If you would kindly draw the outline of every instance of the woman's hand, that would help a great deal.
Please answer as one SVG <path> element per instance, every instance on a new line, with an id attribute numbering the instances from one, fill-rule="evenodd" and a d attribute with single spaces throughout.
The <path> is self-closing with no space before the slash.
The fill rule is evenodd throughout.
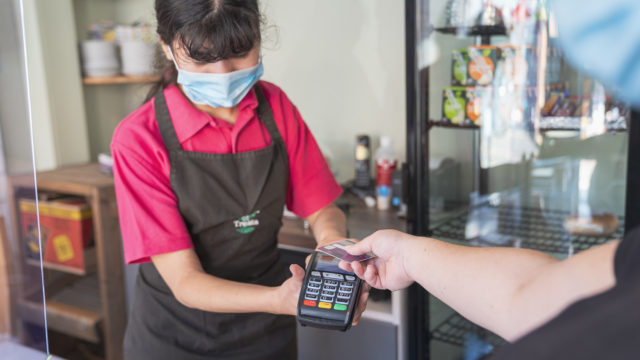
<path id="1" fill-rule="evenodd" d="M 369 295 L 370 287 L 366 282 L 362 286 L 360 296 L 357 304 L 355 310 L 354 317 L 352 323 L 354 326 L 358 324 L 362 314 L 366 308 Z"/>
<path id="2" fill-rule="evenodd" d="M 289 268 L 292 274 L 292 276 L 286 280 L 279 286 L 275 288 L 275 302 L 273 305 L 274 311 L 272 313 L 290 315 L 297 315 L 297 309 L 298 301 L 305 273 L 301 267 L 293 263 Z"/>
<path id="3" fill-rule="evenodd" d="M 373 252 L 377 257 L 367 261 L 350 263 L 343 261 L 340 262 L 340 267 L 345 270 L 354 272 L 359 277 L 375 288 L 380 289 L 398 290 L 407 287 L 414 281 L 407 272 L 405 266 L 405 251 L 408 243 L 413 241 L 413 237 L 404 233 L 393 230 L 380 230 L 368 237 L 352 246 L 346 248 L 351 255 L 359 255 L 369 252 Z"/>

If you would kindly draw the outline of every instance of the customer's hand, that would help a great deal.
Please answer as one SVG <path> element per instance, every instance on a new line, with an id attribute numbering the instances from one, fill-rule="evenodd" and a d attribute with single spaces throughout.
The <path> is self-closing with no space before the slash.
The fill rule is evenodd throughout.
<path id="1" fill-rule="evenodd" d="M 365 283 L 362 287 L 358 301 L 356 305 L 355 311 L 352 323 L 354 326 L 358 324 L 362 314 L 366 309 L 367 304 L 370 290 L 370 286 Z M 353 242 L 357 242 L 359 240 L 342 237 L 337 237 L 330 239 L 326 239 L 319 244 L 318 243 L 318 247 L 330 244 L 336 242 L 344 240 L 348 240 Z M 305 263 L 308 267 L 308 263 L 312 255 L 308 255 L 306 259 Z"/>
<path id="2" fill-rule="evenodd" d="M 415 237 L 395 230 L 380 230 L 368 237 L 352 246 L 347 247 L 347 251 L 353 255 L 359 255 L 369 252 L 373 252 L 378 257 L 366 261 L 349 263 L 344 261 L 340 261 L 340 267 L 345 270 L 354 272 L 359 277 L 364 280 L 373 287 L 379 289 L 384 289 L 395 290 L 404 288 L 410 285 L 413 281 L 405 269 L 406 253 L 410 243 L 415 241 Z"/>

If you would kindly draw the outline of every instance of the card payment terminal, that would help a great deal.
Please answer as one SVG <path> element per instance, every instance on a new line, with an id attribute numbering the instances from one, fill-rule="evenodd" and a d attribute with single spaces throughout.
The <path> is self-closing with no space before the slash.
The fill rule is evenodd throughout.
<path id="1" fill-rule="evenodd" d="M 339 268 L 338 264 L 340 260 L 332 256 L 315 251 L 307 267 L 298 303 L 298 320 L 303 327 L 307 325 L 315 327 L 345 331 L 350 328 L 354 315 L 356 306 L 359 298 L 362 281 L 352 273 Z"/>

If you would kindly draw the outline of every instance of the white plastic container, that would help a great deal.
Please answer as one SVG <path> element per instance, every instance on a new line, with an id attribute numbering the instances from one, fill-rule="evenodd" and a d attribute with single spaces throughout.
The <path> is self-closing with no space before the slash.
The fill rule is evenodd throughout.
<path id="1" fill-rule="evenodd" d="M 122 74 L 132 76 L 143 75 L 149 75 L 154 73 L 154 65 L 156 53 L 156 44 L 142 41 L 128 41 L 120 43 L 121 49 Z"/>
<path id="2" fill-rule="evenodd" d="M 81 42 L 81 51 L 83 63 L 83 71 L 86 76 L 97 77 L 113 76 L 119 74 L 119 65 L 116 45 L 112 42 L 100 40 L 89 40 Z"/>
<path id="3" fill-rule="evenodd" d="M 379 210 L 386 210 L 390 208 L 392 198 L 391 189 L 393 174 L 397 165 L 397 156 L 395 151 L 392 147 L 392 139 L 388 136 L 381 136 L 380 141 L 380 147 L 375 151 L 376 167 L 376 184 L 377 206 Z"/>

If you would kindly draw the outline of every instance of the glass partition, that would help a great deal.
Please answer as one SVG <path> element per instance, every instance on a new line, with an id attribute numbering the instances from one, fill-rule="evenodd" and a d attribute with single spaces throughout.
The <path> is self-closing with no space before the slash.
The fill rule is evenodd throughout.
<path id="1" fill-rule="evenodd" d="M 29 109 L 30 103 L 23 26 L 23 7 L 19 0 L 0 0 L 0 359 L 44 359 L 49 352 L 47 326 L 45 314 L 42 257 L 39 219 L 35 206 L 29 207 L 37 198 L 34 176 L 35 167 L 33 155 L 32 126 Z"/>

